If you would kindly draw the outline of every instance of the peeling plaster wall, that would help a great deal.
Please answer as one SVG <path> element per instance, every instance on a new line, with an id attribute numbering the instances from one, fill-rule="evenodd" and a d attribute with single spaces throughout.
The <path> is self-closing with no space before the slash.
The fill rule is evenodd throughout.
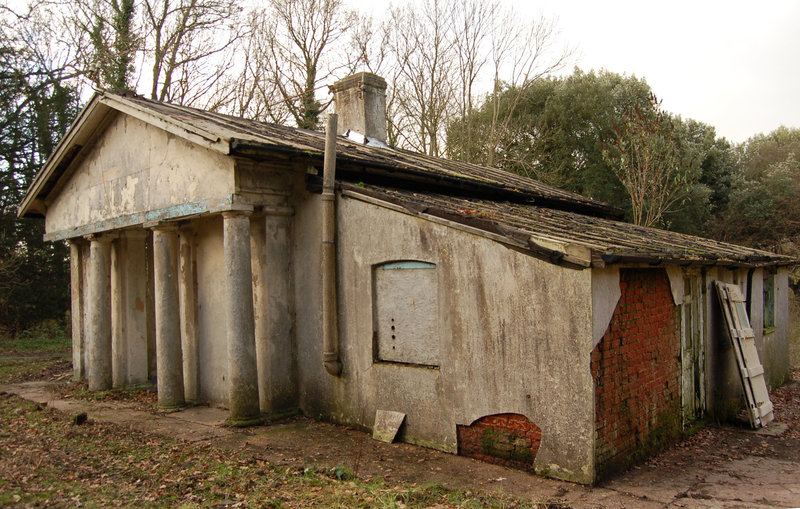
<path id="1" fill-rule="evenodd" d="M 71 175 L 48 208 L 46 218 L 46 229 L 48 233 L 56 232 L 133 215 L 164 211 L 169 216 L 175 217 L 200 212 L 196 203 L 201 200 L 224 201 L 234 190 L 233 159 L 193 144 L 127 115 L 117 115 L 81 161 L 79 169 Z M 122 219 L 117 227 L 126 225 Z"/>
<path id="2" fill-rule="evenodd" d="M 621 297 L 608 330 L 593 352 L 592 365 L 596 391 L 595 406 L 597 430 L 596 438 L 597 472 L 602 476 L 627 467 L 666 446 L 680 435 L 681 363 L 680 313 L 672 298 L 669 282 L 664 269 L 621 269 L 620 274 Z"/>
<path id="3" fill-rule="evenodd" d="M 593 342 L 593 347 L 597 345 L 606 333 L 619 300 L 621 296 L 620 281 L 620 273 L 618 267 L 609 267 L 604 269 L 596 268 L 592 269 L 592 312 L 593 328 L 592 332 Z"/>
<path id="4" fill-rule="evenodd" d="M 525 416 L 542 429 L 542 440 L 535 464 L 536 470 L 580 482 L 594 480 L 593 449 L 594 432 L 593 387 L 589 358 L 592 349 L 591 272 L 562 268 L 507 248 L 496 242 L 343 196 L 337 200 L 339 325 L 343 375 L 338 378 L 328 375 L 321 366 L 320 287 L 319 274 L 306 268 L 319 266 L 319 197 L 311 194 L 306 201 L 296 204 L 295 255 L 299 269 L 295 274 L 300 403 L 305 412 L 371 428 L 377 408 L 407 413 L 402 439 L 455 453 L 457 445 L 456 425 L 468 425 L 486 415 L 514 412 Z M 373 360 L 373 266 L 400 259 L 435 263 L 439 285 L 437 310 L 441 353 L 439 369 Z"/>

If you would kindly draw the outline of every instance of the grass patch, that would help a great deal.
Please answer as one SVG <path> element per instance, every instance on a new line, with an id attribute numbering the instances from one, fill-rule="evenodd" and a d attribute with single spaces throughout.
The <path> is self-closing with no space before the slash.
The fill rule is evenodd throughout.
<path id="1" fill-rule="evenodd" d="M 250 456 L 239 450 L 222 449 L 208 444 L 189 444 L 111 424 L 90 421 L 83 425 L 74 425 L 68 416 L 54 410 L 10 396 L 0 396 L 0 418 L 4 424 L 0 432 L 0 495 L 0 506 L 165 506 L 197 507 L 215 505 L 249 507 L 465 507 L 542 507 L 534 503 L 501 494 L 481 494 L 449 489 L 440 485 L 390 484 L 381 479 L 359 480 L 345 467 L 326 468 L 318 466 L 300 468 L 276 466 Z"/>
<path id="2" fill-rule="evenodd" d="M 70 353 L 71 349 L 71 340 L 62 323 L 54 320 L 50 320 L 41 323 L 14 336 L 0 333 L 0 383 L 14 383 L 39 379 L 47 379 L 54 375 L 59 375 L 71 369 Z"/>
<path id="3" fill-rule="evenodd" d="M 65 327 L 61 322 L 54 320 L 47 320 L 21 332 L 15 336 L 0 335 L 0 354 L 35 354 L 40 355 L 50 353 L 64 353 L 71 350 L 71 339 Z"/>

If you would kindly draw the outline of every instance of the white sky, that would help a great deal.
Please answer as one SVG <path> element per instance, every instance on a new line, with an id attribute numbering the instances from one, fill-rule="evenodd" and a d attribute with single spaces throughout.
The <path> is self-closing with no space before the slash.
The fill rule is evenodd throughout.
<path id="1" fill-rule="evenodd" d="M 539 13 L 556 18 L 564 40 L 578 48 L 577 65 L 585 70 L 604 68 L 616 72 L 645 78 L 668 111 L 715 126 L 718 135 L 738 143 L 757 133 L 770 131 L 782 125 L 800 127 L 800 2 L 791 0 L 775 1 L 712 1 L 708 0 L 634 1 L 541 0 L 526 3 L 525 11 L 532 15 Z"/>
<path id="2" fill-rule="evenodd" d="M 768 132 L 782 125 L 800 127 L 800 0 L 728 0 L 660 0 L 521 0 L 512 4 L 523 15 L 556 18 L 562 41 L 577 49 L 575 65 L 586 71 L 600 68 L 645 79 L 668 111 L 712 125 L 721 136 L 738 143 L 760 132 Z M 347 4 L 357 10 L 379 12 L 388 6 L 388 0 L 372 0 L 367 3 L 351 0 Z M 564 73 L 570 74 L 574 66 L 570 66 Z"/>

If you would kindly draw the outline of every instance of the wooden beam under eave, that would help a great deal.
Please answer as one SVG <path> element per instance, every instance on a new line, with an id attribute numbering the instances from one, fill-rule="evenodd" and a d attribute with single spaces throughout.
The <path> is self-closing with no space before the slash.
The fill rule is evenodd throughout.
<path id="1" fill-rule="evenodd" d="M 39 214 L 44 217 L 46 215 L 47 207 L 43 199 L 38 198 L 34 198 L 31 202 L 28 209 L 28 213 Z"/>

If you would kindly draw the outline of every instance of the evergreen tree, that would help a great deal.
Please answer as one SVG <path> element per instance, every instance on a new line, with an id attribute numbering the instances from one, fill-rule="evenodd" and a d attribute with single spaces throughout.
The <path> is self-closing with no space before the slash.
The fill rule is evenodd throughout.
<path id="1" fill-rule="evenodd" d="M 40 53 L 31 50 L 31 41 L 22 38 L 19 31 L 3 30 L 0 36 L 0 327 L 14 331 L 47 318 L 63 318 L 69 303 L 68 251 L 64 243 L 47 243 L 43 242 L 44 226 L 42 219 L 17 219 L 16 212 L 21 199 L 77 113 L 78 99 L 76 91 L 64 82 L 63 70 L 50 67 L 52 62 L 39 58 Z"/>

